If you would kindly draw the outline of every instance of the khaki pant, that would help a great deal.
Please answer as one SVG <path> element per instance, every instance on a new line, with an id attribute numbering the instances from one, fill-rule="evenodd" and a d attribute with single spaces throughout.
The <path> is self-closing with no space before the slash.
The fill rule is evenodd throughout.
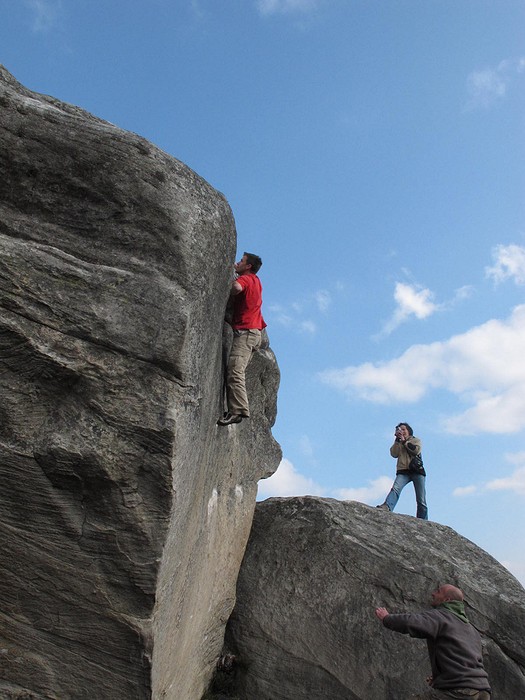
<path id="1" fill-rule="evenodd" d="M 247 330 L 234 330 L 233 340 L 227 368 L 227 376 L 226 380 L 228 411 L 232 414 L 240 415 L 248 417 L 250 414 L 245 382 L 245 374 L 246 368 L 251 359 L 253 352 L 259 349 L 261 342 L 261 331 L 256 329 L 251 329 Z"/>

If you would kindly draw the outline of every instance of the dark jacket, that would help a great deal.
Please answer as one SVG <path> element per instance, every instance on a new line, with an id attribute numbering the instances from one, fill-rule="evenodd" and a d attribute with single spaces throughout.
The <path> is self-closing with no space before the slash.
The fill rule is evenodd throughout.
<path id="1" fill-rule="evenodd" d="M 408 634 L 412 637 L 426 639 L 432 669 L 433 687 L 441 689 L 467 688 L 490 691 L 487 674 L 483 667 L 481 639 L 477 630 L 468 622 L 438 605 L 438 608 L 417 614 L 390 614 L 383 619 L 383 626 L 401 633 Z"/>

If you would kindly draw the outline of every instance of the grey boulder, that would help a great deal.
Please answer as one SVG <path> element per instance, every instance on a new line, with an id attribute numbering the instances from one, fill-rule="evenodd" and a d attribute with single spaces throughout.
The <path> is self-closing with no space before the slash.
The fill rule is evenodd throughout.
<path id="1" fill-rule="evenodd" d="M 252 521 L 257 480 L 275 471 L 281 454 L 269 431 L 275 419 L 279 373 L 272 350 L 258 353 L 249 367 L 248 390 L 252 400 L 252 419 L 232 428 L 217 428 L 216 421 L 222 410 L 223 322 L 236 246 L 235 222 L 225 198 L 193 171 L 143 139 L 58 100 L 28 91 L 0 66 L 0 538 L 0 697 L 5 699 L 198 700 L 209 681 L 222 645 L 224 628 L 234 602 L 236 577 Z"/>
<path id="2" fill-rule="evenodd" d="M 384 606 L 391 612 L 414 612 L 429 607 L 429 594 L 439 583 L 452 582 L 464 591 L 470 620 L 482 635 L 485 664 L 496 700 L 517 700 L 525 697 L 525 591 L 508 571 L 481 549 L 446 526 L 374 509 L 360 503 L 310 497 L 282 499 L 274 498 L 258 504 L 250 537 L 237 584 L 237 601 L 227 628 L 226 649 L 237 661 L 231 672 L 218 674 L 214 687 L 228 686 L 228 696 L 250 700 L 398 700 L 433 697 L 424 679 L 431 673 L 425 642 L 386 630 L 375 616 L 374 608 Z"/>

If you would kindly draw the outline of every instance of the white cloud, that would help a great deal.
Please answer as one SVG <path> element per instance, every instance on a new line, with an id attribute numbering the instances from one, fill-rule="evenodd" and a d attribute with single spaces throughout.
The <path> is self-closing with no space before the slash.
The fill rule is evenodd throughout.
<path id="1" fill-rule="evenodd" d="M 513 473 L 506 477 L 500 478 L 487 482 L 485 488 L 492 491 L 497 490 L 509 490 L 516 494 L 525 496 L 525 466 L 516 469 Z"/>
<path id="2" fill-rule="evenodd" d="M 258 498 L 299 496 L 308 495 L 330 497 L 342 500 L 354 500 L 372 505 L 379 500 L 383 500 L 392 486 L 392 477 L 382 476 L 369 482 L 367 486 L 354 488 L 345 488 L 328 490 L 297 471 L 290 460 L 283 458 L 277 470 L 271 477 L 258 481 Z"/>
<path id="3" fill-rule="evenodd" d="M 493 249 L 492 254 L 495 264 L 491 267 L 487 267 L 485 271 L 487 276 L 493 278 L 496 284 L 500 283 L 508 279 L 513 279 L 517 285 L 525 285 L 525 248 L 515 244 L 510 245 L 498 245 Z"/>
<path id="4" fill-rule="evenodd" d="M 520 379 L 520 384 L 514 387 L 502 388 L 498 394 L 479 397 L 474 394 L 472 398 L 476 401 L 475 405 L 461 414 L 447 419 L 443 422 L 444 429 L 448 432 L 455 434 L 500 433 L 516 433 L 525 427 L 525 382 Z"/>
<path id="5" fill-rule="evenodd" d="M 521 57 L 517 59 L 507 59 L 500 62 L 497 67 L 474 71 L 467 77 L 467 84 L 468 100 L 467 107 L 471 109 L 479 107 L 489 107 L 506 96 L 508 88 L 513 80 L 525 70 L 525 58 Z"/>
<path id="6" fill-rule="evenodd" d="M 32 28 L 34 32 L 39 33 L 47 32 L 56 26 L 57 20 L 62 9 L 62 0 L 24 0 L 25 5 L 33 12 L 33 17 Z"/>
<path id="7" fill-rule="evenodd" d="M 382 476 L 369 482 L 368 486 L 355 488 L 348 488 L 338 489 L 334 491 L 334 496 L 339 499 L 344 500 L 352 500 L 370 504 L 380 499 L 384 500 L 392 485 L 392 477 Z"/>
<path id="8" fill-rule="evenodd" d="M 428 317 L 435 311 L 437 307 L 432 301 L 433 293 L 428 289 L 419 288 L 402 283 L 397 283 L 395 290 L 394 297 L 398 305 L 398 312 L 403 320 L 411 315 L 415 315 L 419 319 L 423 319 Z"/>
<path id="9" fill-rule="evenodd" d="M 381 335 L 388 335 L 401 324 L 408 320 L 412 315 L 419 319 L 424 319 L 430 316 L 439 308 L 432 300 L 434 295 L 431 290 L 414 285 L 398 282 L 395 287 L 394 296 L 397 306 L 392 317 L 384 326 Z"/>
<path id="10" fill-rule="evenodd" d="M 478 487 L 474 485 L 469 485 L 471 486 L 459 487 L 455 488 L 451 494 L 455 497 L 461 497 L 472 494 L 478 491 Z"/>
<path id="11" fill-rule="evenodd" d="M 454 336 L 447 341 L 412 346 L 400 356 L 388 362 L 374 364 L 369 362 L 361 365 L 323 371 L 319 376 L 323 382 L 351 396 L 357 396 L 365 400 L 384 404 L 409 402 L 414 403 L 434 389 L 444 389 L 472 406 L 462 413 L 449 418 L 444 423 L 445 430 L 455 434 L 498 433 L 510 433 L 525 429 L 525 305 L 521 305 L 515 308 L 507 320 L 491 320 L 462 334 Z"/>
<path id="12" fill-rule="evenodd" d="M 525 496 L 525 452 L 515 452 L 510 454 L 505 455 L 506 460 L 515 466 L 514 470 L 510 475 L 501 477 L 498 479 L 493 479 L 482 484 L 467 486 L 461 486 L 455 489 L 452 493 L 453 496 L 467 496 L 473 493 L 479 494 L 488 491 L 509 491 L 520 496 Z"/>
<path id="13" fill-rule="evenodd" d="M 520 452 L 516 453 L 510 453 L 505 455 L 506 460 L 515 466 L 514 471 L 509 475 L 488 481 L 482 484 L 455 488 L 452 495 L 460 497 L 474 493 L 480 494 L 487 491 L 510 491 L 514 494 L 525 496 L 525 452 Z"/>
<path id="14" fill-rule="evenodd" d="M 319 3 L 319 0 L 257 0 L 257 7 L 262 15 L 283 14 L 307 12 L 316 8 Z"/>
<path id="15" fill-rule="evenodd" d="M 311 479 L 297 472 L 293 464 L 288 459 L 283 458 L 277 470 L 272 476 L 267 479 L 260 480 L 258 483 L 258 497 L 266 498 L 276 496 L 285 497 L 289 496 L 312 495 L 325 495 L 325 490 L 321 486 Z"/>

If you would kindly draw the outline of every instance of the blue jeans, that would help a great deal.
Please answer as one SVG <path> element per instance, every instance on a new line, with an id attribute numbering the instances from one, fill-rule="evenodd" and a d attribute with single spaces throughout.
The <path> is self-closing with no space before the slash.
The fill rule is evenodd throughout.
<path id="1" fill-rule="evenodd" d="M 413 483 L 416 496 L 417 508 L 417 518 L 428 520 L 428 510 L 426 502 L 425 485 L 425 476 L 419 474 L 408 472 L 403 472 L 397 474 L 391 490 L 386 498 L 385 502 L 391 512 L 393 511 L 397 503 L 402 490 L 409 482 Z"/>

